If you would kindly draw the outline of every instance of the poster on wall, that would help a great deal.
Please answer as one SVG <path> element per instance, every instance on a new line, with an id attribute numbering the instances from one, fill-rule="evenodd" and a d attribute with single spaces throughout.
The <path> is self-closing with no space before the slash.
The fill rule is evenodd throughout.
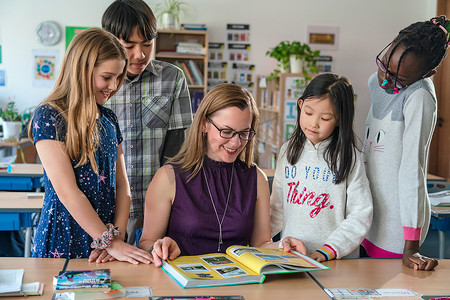
<path id="1" fill-rule="evenodd" d="M 57 75 L 57 65 L 59 50 L 41 50 L 33 49 L 32 52 L 33 79 L 32 80 L 34 87 L 51 87 L 54 85 Z"/>
<path id="2" fill-rule="evenodd" d="M 252 64 L 237 63 L 233 63 L 232 66 L 231 76 L 232 78 L 231 82 L 235 83 L 242 86 L 248 90 L 248 91 L 252 92 L 253 86 L 253 74 L 255 66 Z"/>
<path id="3" fill-rule="evenodd" d="M 80 27 L 70 26 L 66 26 L 65 29 L 65 43 L 66 49 L 74 37 L 79 33 L 87 29 L 91 28 L 93 27 Z"/>
<path id="4" fill-rule="evenodd" d="M 209 57 L 209 61 L 222 61 L 224 58 L 224 43 L 212 42 L 210 42 L 208 47 Z"/>
<path id="5" fill-rule="evenodd" d="M 296 125 L 297 111 L 297 102 L 300 97 L 303 93 L 306 86 L 305 78 L 301 77 L 286 77 L 286 85 L 284 98 L 285 98 L 284 112 L 284 116 L 283 137 L 285 141 L 291 135 L 294 130 Z"/>
<path id="6" fill-rule="evenodd" d="M 227 24 L 227 41 L 230 42 L 234 43 L 239 42 L 248 43 L 250 39 L 249 37 L 250 35 L 250 25 L 248 24 Z"/>
<path id="7" fill-rule="evenodd" d="M 255 65 L 251 63 L 251 58 L 250 51 L 251 47 L 250 40 L 250 24 L 226 24 L 226 41 L 227 43 L 226 48 L 227 52 L 223 54 L 224 59 L 228 62 L 227 80 L 245 87 L 250 92 L 252 92 L 254 78 L 253 73 Z"/>

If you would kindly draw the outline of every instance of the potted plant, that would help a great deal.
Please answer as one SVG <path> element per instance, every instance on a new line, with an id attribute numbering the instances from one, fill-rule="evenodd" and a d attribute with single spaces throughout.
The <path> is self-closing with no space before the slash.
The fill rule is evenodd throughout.
<path id="1" fill-rule="evenodd" d="M 22 126 L 21 116 L 15 106 L 15 101 L 10 101 L 2 111 L 1 114 L 2 123 L 3 131 L 3 139 L 14 139 L 19 140 L 20 135 Z"/>
<path id="2" fill-rule="evenodd" d="M 317 73 L 317 69 L 316 65 L 317 59 L 320 54 L 320 50 L 313 51 L 308 44 L 297 41 L 293 41 L 290 45 L 290 67 L 292 73 L 303 73 L 306 79 L 307 74 Z"/>
<path id="3" fill-rule="evenodd" d="M 283 41 L 265 53 L 265 54 L 278 60 L 278 68 L 271 73 L 268 78 L 270 80 L 277 77 L 280 72 L 303 73 L 307 82 L 311 79 L 306 75 L 316 73 L 317 73 L 316 60 L 320 53 L 320 51 L 312 51 L 308 44 L 297 41 L 289 42 L 291 41 Z"/>
<path id="4" fill-rule="evenodd" d="M 166 0 L 162 3 L 158 3 L 155 8 L 155 12 L 157 13 L 157 17 L 160 21 L 162 25 L 162 28 L 169 29 L 174 29 L 179 27 L 180 23 L 180 13 L 187 13 L 188 3 L 182 0 Z"/>
<path id="5" fill-rule="evenodd" d="M 280 72 L 289 72 L 290 42 L 288 41 L 281 41 L 279 44 L 272 48 L 267 51 L 266 54 L 268 56 L 276 59 L 278 63 L 277 64 L 278 69 L 276 69 Z"/>

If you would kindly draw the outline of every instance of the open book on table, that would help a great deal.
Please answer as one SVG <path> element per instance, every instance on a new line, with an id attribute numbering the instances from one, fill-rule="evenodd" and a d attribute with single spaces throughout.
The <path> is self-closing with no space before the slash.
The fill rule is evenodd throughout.
<path id="1" fill-rule="evenodd" d="M 226 250 L 226 254 L 219 253 L 215 253 L 196 256 L 181 256 L 171 261 L 163 261 L 162 267 L 178 284 L 184 288 L 189 288 L 215 286 L 256 283 L 263 283 L 266 274 L 294 273 L 307 271 L 326 270 L 330 268 L 306 256 L 296 252 L 290 253 L 286 252 L 281 249 L 248 247 L 246 246 L 231 246 Z"/>

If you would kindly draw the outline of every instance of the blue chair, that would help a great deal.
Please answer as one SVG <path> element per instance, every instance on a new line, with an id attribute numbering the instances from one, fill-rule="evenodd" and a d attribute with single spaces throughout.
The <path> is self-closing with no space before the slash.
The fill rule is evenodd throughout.
<path id="1" fill-rule="evenodd" d="M 432 215 L 430 220 L 431 228 L 437 230 L 439 237 L 439 258 L 443 259 L 445 255 L 445 231 L 450 231 L 450 214 L 446 213 L 441 213 L 436 209 L 432 209 Z M 427 189 L 429 194 L 432 193 L 448 190 L 450 190 L 450 182 L 438 181 L 427 181 Z"/>

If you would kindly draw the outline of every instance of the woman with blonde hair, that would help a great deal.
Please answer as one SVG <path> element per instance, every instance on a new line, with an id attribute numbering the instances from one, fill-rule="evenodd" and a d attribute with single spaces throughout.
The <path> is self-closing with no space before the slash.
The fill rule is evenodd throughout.
<path id="1" fill-rule="evenodd" d="M 41 217 L 36 234 L 32 253 L 33 257 L 81 258 L 88 257 L 90 261 L 104 262 L 116 259 L 136 263 L 140 262 L 149 263 L 151 256 L 142 250 L 127 244 L 123 240 L 129 213 L 130 195 L 121 144 L 122 138 L 115 113 L 103 106 L 109 97 L 118 91 L 125 77 L 128 62 L 125 50 L 118 40 L 111 34 L 99 29 L 93 28 L 82 32 L 73 39 L 65 54 L 60 72 L 52 92 L 37 108 L 29 127 L 29 136 L 33 139 L 45 171 L 44 176 L 45 196 Z"/>
<path id="2" fill-rule="evenodd" d="M 232 245 L 247 245 L 259 247 L 277 247 L 278 243 L 271 242 L 270 232 L 270 219 L 269 188 L 266 176 L 253 162 L 254 141 L 255 129 L 258 125 L 259 113 L 252 95 L 241 86 L 234 84 L 221 84 L 211 89 L 202 101 L 195 115 L 193 123 L 179 153 L 166 164 L 158 170 L 147 191 L 143 232 L 138 246 L 152 253 L 154 265 L 160 266 L 163 260 L 175 258 L 179 255 L 195 255 L 216 252 L 225 252 L 226 248 Z M 304 245 L 297 239 L 285 239 L 284 247 L 289 251 L 292 247 L 305 254 Z"/>

